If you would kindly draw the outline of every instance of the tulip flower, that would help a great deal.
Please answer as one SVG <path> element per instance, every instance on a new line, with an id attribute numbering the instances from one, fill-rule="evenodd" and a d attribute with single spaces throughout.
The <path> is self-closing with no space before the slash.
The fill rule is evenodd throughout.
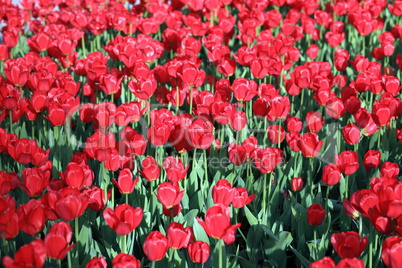
<path id="1" fill-rule="evenodd" d="M 22 246 L 18 250 L 14 255 L 14 259 L 8 256 L 3 257 L 3 263 L 6 268 L 21 267 L 27 267 L 40 268 L 44 265 L 46 257 L 46 249 L 43 240 L 37 239 L 30 243 Z"/>
<path id="2" fill-rule="evenodd" d="M 103 216 L 110 227 L 117 233 L 121 235 L 126 235 L 130 233 L 141 223 L 143 216 L 143 210 L 140 208 L 134 208 L 127 204 L 123 204 L 117 206 L 114 210 L 110 208 L 106 208 L 103 212 Z"/>
<path id="3" fill-rule="evenodd" d="M 214 238 L 218 239 L 222 239 L 226 245 L 232 244 L 235 240 L 235 230 L 241 226 L 241 223 L 233 225 L 230 222 L 230 213 L 229 208 L 221 204 L 216 204 L 208 209 L 205 215 L 205 222 L 197 217 L 198 222 L 204 229 L 208 235 Z"/>
<path id="4" fill-rule="evenodd" d="M 249 195 L 247 189 L 240 187 L 242 188 L 233 188 L 235 189 L 235 193 L 232 202 L 233 207 L 237 208 L 241 208 L 253 201 L 255 198 L 255 194 Z"/>
<path id="5" fill-rule="evenodd" d="M 112 261 L 112 266 L 115 267 L 125 267 L 140 268 L 141 266 L 141 262 L 132 255 L 127 254 L 123 253 L 119 253 Z M 106 261 L 105 264 L 106 266 Z"/>
<path id="6" fill-rule="evenodd" d="M 172 182 L 177 182 L 182 180 L 186 177 L 189 166 L 184 167 L 184 165 L 181 158 L 175 158 L 172 156 L 167 156 L 163 162 L 163 166 L 166 172 L 168 180 Z"/>
<path id="7" fill-rule="evenodd" d="M 166 235 L 168 242 L 168 247 L 174 249 L 187 248 L 191 238 L 193 237 L 193 232 L 191 227 L 184 228 L 182 224 L 176 222 L 172 222 L 168 227 L 166 234 Z"/>
<path id="8" fill-rule="evenodd" d="M 337 165 L 330 163 L 323 168 L 322 179 L 323 183 L 327 184 L 328 185 L 335 185 L 340 181 L 341 177 L 341 171 Z"/>
<path id="9" fill-rule="evenodd" d="M 19 217 L 19 224 L 22 231 L 30 235 L 34 235 L 40 232 L 44 229 L 46 220 L 45 215 L 45 210 L 43 205 L 40 200 L 31 199 L 25 204 L 18 206 L 17 213 Z"/>
<path id="10" fill-rule="evenodd" d="M 310 206 L 307 211 L 307 219 L 309 224 L 312 225 L 319 225 L 322 223 L 326 216 L 326 212 L 322 206 L 318 204 L 314 204 Z"/>
<path id="11" fill-rule="evenodd" d="M 61 260 L 65 258 L 69 250 L 75 246 L 74 244 L 67 246 L 71 242 L 72 234 L 72 230 L 69 224 L 65 222 L 60 222 L 53 225 L 50 229 L 44 240 L 46 248 L 47 253 L 47 257 L 55 259 Z"/>
<path id="12" fill-rule="evenodd" d="M 139 171 L 140 174 L 148 181 L 152 181 L 157 179 L 158 177 L 159 179 L 160 172 L 160 168 L 157 163 L 155 159 L 151 156 L 147 156 L 142 162 L 142 171 Z"/>
<path id="13" fill-rule="evenodd" d="M 233 199 L 235 194 L 235 188 L 232 187 L 231 183 L 224 179 L 221 179 L 217 181 L 217 183 L 213 186 L 212 191 L 212 197 L 215 205 L 216 204 L 221 204 L 225 206 L 229 206 Z"/>
<path id="14" fill-rule="evenodd" d="M 158 199 L 162 204 L 166 208 L 170 209 L 180 204 L 180 202 L 184 195 L 184 190 L 180 191 L 180 187 L 178 183 L 176 182 L 167 182 L 160 184 L 158 187 L 158 194 L 155 194 Z"/>
<path id="15" fill-rule="evenodd" d="M 335 263 L 331 257 L 325 256 L 327 257 L 322 258 L 321 260 L 315 261 L 314 262 L 310 264 L 309 268 L 334 268 L 336 267 Z"/>
<path id="16" fill-rule="evenodd" d="M 371 170 L 370 169 L 378 167 L 381 161 L 381 153 L 380 151 L 370 150 L 364 155 L 363 159 L 363 163 L 366 170 L 367 171 Z"/>
<path id="17" fill-rule="evenodd" d="M 161 233 L 158 231 L 152 231 L 146 238 L 143 244 L 143 250 L 148 259 L 152 261 L 157 261 L 162 259 L 165 257 L 168 247 L 168 241 L 166 237 Z"/>
<path id="18" fill-rule="evenodd" d="M 187 249 L 190 258 L 193 262 L 201 264 L 206 263 L 209 258 L 210 253 L 210 249 L 209 245 L 205 242 L 201 241 L 196 241 L 193 243 L 188 245 Z"/>
<path id="19" fill-rule="evenodd" d="M 86 268 L 107 268 L 107 263 L 103 256 L 98 257 L 94 257 L 90 260 L 87 263 L 85 267 Z M 122 254 L 121 252 L 120 254 Z"/>
<path id="20" fill-rule="evenodd" d="M 133 192 L 134 188 L 137 183 L 139 179 L 138 176 L 134 181 L 133 179 L 133 175 L 131 171 L 127 168 L 121 170 L 118 177 L 118 181 L 117 181 L 113 179 L 112 180 L 115 186 L 119 189 L 120 193 L 125 194 L 129 194 Z"/>
<path id="21" fill-rule="evenodd" d="M 304 186 L 304 182 L 302 178 L 300 177 L 294 177 L 296 178 L 292 178 L 290 183 L 291 187 L 291 190 L 295 192 L 296 192 L 300 191 L 303 187 Z"/>
<path id="22" fill-rule="evenodd" d="M 337 253 L 341 258 L 355 258 L 359 257 L 364 250 L 367 244 L 368 239 L 365 236 L 362 240 L 359 234 L 353 231 L 348 232 L 334 233 L 331 237 L 331 241 L 332 245 Z"/>
<path id="23" fill-rule="evenodd" d="M 317 134 L 312 132 L 308 132 L 303 134 L 298 141 L 298 147 L 299 147 L 301 151 L 303 156 L 308 158 L 312 158 L 317 156 L 323 145 L 323 141 L 319 141 L 319 138 Z"/>
<path id="24" fill-rule="evenodd" d="M 340 171 L 346 175 L 350 175 L 356 172 L 358 169 L 360 165 L 358 159 L 358 157 L 357 152 L 351 151 L 344 151 L 338 156 L 337 154 L 336 159 L 336 163 L 340 170 Z"/>

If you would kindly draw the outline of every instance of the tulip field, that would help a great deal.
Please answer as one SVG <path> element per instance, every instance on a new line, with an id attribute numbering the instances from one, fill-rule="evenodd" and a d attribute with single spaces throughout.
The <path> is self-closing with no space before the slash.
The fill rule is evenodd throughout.
<path id="1" fill-rule="evenodd" d="M 33 267 L 93 268 L 120 267 L 221 267 L 290 267 L 323 268 L 402 267 L 402 11 L 401 0 L 104 0 L 0 0 L 0 267 L 10 268 Z"/>

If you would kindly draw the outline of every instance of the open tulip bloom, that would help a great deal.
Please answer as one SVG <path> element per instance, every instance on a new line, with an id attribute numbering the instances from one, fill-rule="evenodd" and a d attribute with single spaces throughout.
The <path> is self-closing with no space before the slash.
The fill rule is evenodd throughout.
<path id="1" fill-rule="evenodd" d="M 145 0 L 84 0 L 64 1 L 2 0 L 0 6 L 1 37 L 0 43 L 0 264 L 5 267 L 218 267 L 402 267 L 402 84 L 402 0 L 305 0 Z"/>

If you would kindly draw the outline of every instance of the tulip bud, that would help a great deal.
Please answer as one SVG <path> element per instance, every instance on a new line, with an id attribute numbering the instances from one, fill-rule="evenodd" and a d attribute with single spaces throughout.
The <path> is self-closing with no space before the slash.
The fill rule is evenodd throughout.
<path id="1" fill-rule="evenodd" d="M 300 177 L 294 177 L 296 178 L 292 178 L 290 183 L 291 185 L 291 190 L 295 192 L 296 192 L 300 191 L 303 187 L 304 186 L 304 182 L 302 178 Z"/>
<path id="2" fill-rule="evenodd" d="M 162 259 L 165 257 L 168 247 L 168 241 L 166 237 L 161 233 L 158 231 L 152 231 L 146 238 L 143 244 L 143 250 L 145 254 L 150 261 L 157 261 Z"/>
<path id="3" fill-rule="evenodd" d="M 189 244 L 187 248 L 188 252 L 190 258 L 193 262 L 201 264 L 205 263 L 208 259 L 210 254 L 210 249 L 209 245 L 205 242 L 201 241 L 196 241 L 195 243 Z"/>
<path id="4" fill-rule="evenodd" d="M 307 211 L 307 219 L 309 224 L 312 225 L 319 225 L 322 223 L 326 216 L 326 212 L 322 206 L 318 204 L 314 204 L 310 206 Z"/>

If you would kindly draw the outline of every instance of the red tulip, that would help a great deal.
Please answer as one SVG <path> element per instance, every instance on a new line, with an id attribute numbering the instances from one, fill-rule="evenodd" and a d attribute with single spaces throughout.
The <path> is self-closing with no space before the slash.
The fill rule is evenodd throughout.
<path id="1" fill-rule="evenodd" d="M 196 241 L 193 243 L 188 245 L 187 249 L 190 258 L 193 262 L 201 264 L 206 263 L 209 258 L 210 252 L 210 248 L 209 246 L 206 242 L 202 241 Z"/>
<path id="2" fill-rule="evenodd" d="M 18 87 L 23 87 L 26 83 L 28 79 L 29 73 L 28 65 L 27 62 L 25 62 L 24 58 L 19 58 L 17 59 L 11 59 L 4 62 L 4 73 L 8 80 L 13 84 Z"/>
<path id="3" fill-rule="evenodd" d="M 163 166 L 166 172 L 168 180 L 172 182 L 177 182 L 182 180 L 186 177 L 189 166 L 184 167 L 184 165 L 181 158 L 175 158 L 172 156 L 167 156 L 163 162 Z"/>
<path id="4" fill-rule="evenodd" d="M 182 224 L 176 222 L 172 222 L 169 226 L 167 230 L 166 235 L 168 242 L 168 247 L 171 248 L 176 249 L 187 248 L 188 245 L 192 236 L 193 236 L 192 228 L 190 227 L 184 228 Z"/>
<path id="5" fill-rule="evenodd" d="M 307 128 L 308 128 L 310 132 L 319 132 L 322 128 L 324 124 L 324 120 L 320 112 L 319 112 L 312 111 L 308 112 L 306 116 L 306 120 Z"/>
<path id="6" fill-rule="evenodd" d="M 247 114 L 242 111 L 234 111 L 229 121 L 229 126 L 234 130 L 239 131 L 243 129 L 246 126 L 247 122 Z"/>
<path id="7" fill-rule="evenodd" d="M 254 163 L 259 171 L 265 174 L 268 173 L 272 172 L 278 164 L 282 162 L 283 158 L 283 151 L 278 148 L 268 147 L 264 149 L 260 148 L 254 152 L 254 158 L 253 156 Z"/>
<path id="8" fill-rule="evenodd" d="M 224 206 L 221 204 L 216 204 L 208 209 L 205 215 L 205 222 L 197 217 L 197 220 L 204 229 L 208 235 L 214 238 L 218 239 L 222 239 L 226 245 L 231 244 L 235 241 L 235 229 L 239 228 L 242 225 L 239 223 L 231 226 L 230 219 L 230 213 L 229 208 Z"/>
<path id="9" fill-rule="evenodd" d="M 9 195 L 4 196 L 6 197 L 0 196 L 0 234 L 8 240 L 12 239 L 18 234 L 19 230 L 19 220 L 18 215 L 15 210 L 16 200 L 12 197 Z"/>
<path id="10" fill-rule="evenodd" d="M 332 245 L 337 253 L 341 258 L 355 258 L 359 257 L 364 250 L 366 246 L 367 242 L 367 237 L 361 238 L 359 234 L 353 231 L 348 232 L 334 233 L 331 237 L 331 241 Z"/>
<path id="11" fill-rule="evenodd" d="M 252 80 L 248 80 L 244 78 L 236 78 L 233 82 L 232 86 L 232 90 L 237 101 L 246 102 L 244 101 L 249 101 L 254 98 L 257 94 L 257 86 L 256 82 Z"/>
<path id="12" fill-rule="evenodd" d="M 319 138 L 317 134 L 312 132 L 308 132 L 303 134 L 298 141 L 298 147 L 299 147 L 301 151 L 303 156 L 308 158 L 312 158 L 317 156 L 323 144 L 323 141 L 319 141 Z"/>
<path id="13" fill-rule="evenodd" d="M 6 255 L 3 259 L 3 263 L 6 268 L 23 267 L 41 268 L 44 265 L 46 257 L 46 249 L 43 240 L 37 239 L 30 243 L 22 246 L 18 250 L 14 255 L 14 259 Z"/>
<path id="14" fill-rule="evenodd" d="M 326 216 L 326 212 L 322 206 L 318 204 L 314 204 L 310 206 L 307 211 L 307 219 L 309 224 L 312 225 L 319 225 L 322 223 Z"/>
<path id="15" fill-rule="evenodd" d="M 126 235 L 130 233 L 141 223 L 143 216 L 143 210 L 140 208 L 134 208 L 127 204 L 122 204 L 117 206 L 114 210 L 108 207 L 103 212 L 103 216 L 110 227 L 117 233 L 121 235 Z"/>
<path id="16" fill-rule="evenodd" d="M 19 206 L 17 210 L 18 217 L 19 219 L 19 223 L 20 229 L 24 232 L 29 235 L 34 235 L 40 232 L 44 229 L 46 219 L 44 206 L 40 200 L 31 199 L 25 204 Z"/>
<path id="17" fill-rule="evenodd" d="M 378 167 L 381 161 L 381 153 L 378 151 L 373 150 L 369 150 L 364 156 L 363 159 L 363 163 L 366 170 L 367 171 L 371 170 L 370 169 Z"/>
<path id="18" fill-rule="evenodd" d="M 103 256 L 98 257 L 94 257 L 90 260 L 87 263 L 85 267 L 86 268 L 107 268 L 107 263 Z M 121 252 L 120 254 L 122 254 Z"/>
<path id="19" fill-rule="evenodd" d="M 313 44 L 309 46 L 306 51 L 307 56 L 311 59 L 316 59 L 318 55 L 319 51 L 319 47 L 317 45 Z"/>
<path id="20" fill-rule="evenodd" d="M 345 107 L 342 100 L 341 99 L 337 97 L 334 97 L 327 101 L 326 106 L 326 111 L 328 115 L 335 119 L 339 119 L 340 118 L 344 115 L 345 111 Z"/>
<path id="21" fill-rule="evenodd" d="M 22 172 L 22 178 L 23 182 L 21 185 L 21 187 L 26 193 L 29 197 L 36 197 L 41 195 L 46 187 L 48 186 L 50 178 L 50 173 L 48 172 L 44 172 L 40 169 L 36 168 L 25 168 Z"/>
<path id="22" fill-rule="evenodd" d="M 127 168 L 121 170 L 118 177 L 118 181 L 117 181 L 113 179 L 112 180 L 115 186 L 119 189 L 120 193 L 125 194 L 129 194 L 133 192 L 134 188 L 137 183 L 139 179 L 138 176 L 134 181 L 133 179 L 133 175 L 131 171 Z"/>
<path id="23" fill-rule="evenodd" d="M 167 182 L 160 184 L 158 187 L 158 194 L 155 194 L 158 199 L 162 204 L 166 208 L 170 209 L 180 204 L 180 202 L 184 195 L 184 190 L 180 191 L 180 187 L 178 183 L 176 182 Z"/>
<path id="24" fill-rule="evenodd" d="M 356 172 L 358 169 L 360 165 L 359 164 L 357 152 L 351 151 L 344 151 L 338 156 L 337 154 L 336 159 L 336 163 L 340 170 L 340 171 L 346 175 L 350 175 Z"/>
<path id="25" fill-rule="evenodd" d="M 4 171 L 0 171 L 0 195 L 5 195 L 10 191 L 12 186 L 12 182 L 9 174 L 8 173 Z M 18 180 L 18 185 L 19 183 L 19 178 Z"/>
<path id="26" fill-rule="evenodd" d="M 296 132 L 300 132 L 303 126 L 303 124 L 299 118 L 297 117 L 288 117 L 285 122 L 287 130 L 287 131 L 292 133 Z"/>
<path id="27" fill-rule="evenodd" d="M 224 179 L 221 179 L 217 181 L 217 183 L 213 186 L 212 191 L 212 196 L 214 204 L 221 204 L 225 206 L 229 206 L 233 199 L 235 194 L 235 188 L 232 187 L 231 183 Z"/>
<path id="28" fill-rule="evenodd" d="M 322 179 L 323 183 L 327 184 L 328 185 L 335 185 L 340 181 L 341 177 L 341 171 L 337 165 L 330 163 L 323 168 Z"/>
<path id="29" fill-rule="evenodd" d="M 81 216 L 84 212 L 87 207 L 88 203 L 88 197 L 85 193 L 80 193 L 78 189 L 74 188 L 64 188 L 57 193 L 51 192 L 53 203 L 50 205 L 58 216 L 65 221 L 69 221 Z"/>
<path id="30" fill-rule="evenodd" d="M 331 257 L 324 257 L 323 259 L 316 261 L 310 264 L 309 268 L 336 268 L 335 263 Z"/>
<path id="31" fill-rule="evenodd" d="M 72 230 L 69 224 L 65 222 L 54 223 L 50 229 L 44 240 L 46 248 L 47 253 L 47 257 L 50 258 L 61 260 L 65 258 L 69 250 L 75 246 L 74 244 L 68 245 L 71 241 L 72 235 Z"/>
<path id="32" fill-rule="evenodd" d="M 141 266 L 141 262 L 138 260 L 132 255 L 127 254 L 123 253 L 119 253 L 112 261 L 112 267 L 115 268 L 121 268 L 125 267 L 136 268 L 140 268 Z"/>
<path id="33" fill-rule="evenodd" d="M 68 186 L 79 189 L 80 190 L 83 188 L 89 187 L 92 185 L 94 178 L 94 174 L 92 170 L 88 165 L 84 164 L 85 165 L 80 165 L 74 162 L 70 162 L 67 166 L 65 172 L 59 174 L 61 178 Z"/>
<path id="34" fill-rule="evenodd" d="M 294 177 L 296 178 L 292 178 L 290 183 L 291 187 L 291 190 L 295 192 L 297 192 L 301 190 L 304 186 L 304 182 L 302 178 L 300 177 Z"/>
<path id="35" fill-rule="evenodd" d="M 390 108 L 384 104 L 380 103 L 374 103 L 372 107 L 372 117 L 377 126 L 381 126 L 379 127 L 386 125 L 389 121 L 391 119 L 392 115 Z"/>
<path id="36" fill-rule="evenodd" d="M 400 170 L 398 164 L 390 162 L 385 162 L 381 167 L 380 172 L 380 176 L 382 177 L 393 178 L 397 178 L 398 175 Z"/>
<path id="37" fill-rule="evenodd" d="M 86 139 L 86 145 L 84 151 L 93 159 L 95 159 L 99 161 L 99 162 L 103 162 L 107 160 L 111 157 L 112 151 L 115 147 L 116 142 L 115 141 L 115 137 L 113 133 L 109 133 L 105 134 L 101 132 L 97 132 L 90 137 Z"/>
<path id="38" fill-rule="evenodd" d="M 358 127 L 351 123 L 348 123 L 342 130 L 342 135 L 346 143 L 352 145 L 350 144 L 355 144 L 359 142 L 360 138 L 360 131 Z"/>
<path id="39" fill-rule="evenodd" d="M 147 156 L 142 162 L 142 171 L 139 171 L 140 174 L 148 181 L 152 181 L 157 179 L 158 177 L 159 179 L 160 172 L 160 168 L 157 163 L 155 159 L 151 156 Z"/>
<path id="40" fill-rule="evenodd" d="M 268 139 L 271 143 L 275 144 L 282 143 L 285 138 L 286 134 L 284 127 L 277 125 L 272 125 L 267 128 L 267 133 Z"/>
<path id="41" fill-rule="evenodd" d="M 191 144 L 193 147 L 203 149 L 208 149 L 211 145 L 215 138 L 214 137 L 213 133 L 212 133 L 214 128 L 212 123 L 211 122 L 204 119 L 196 119 L 189 128 L 188 132 L 190 136 Z"/>
<path id="42" fill-rule="evenodd" d="M 346 258 L 341 260 L 340 260 L 336 267 L 339 268 L 365 268 L 364 261 L 356 258 Z"/>
<path id="43" fill-rule="evenodd" d="M 152 231 L 146 238 L 144 243 L 143 244 L 143 249 L 145 254 L 150 261 L 157 261 L 162 259 L 165 257 L 168 247 L 168 241 L 166 237 L 161 233 L 158 231 Z"/>
<path id="44" fill-rule="evenodd" d="M 240 187 L 242 188 L 234 188 L 235 190 L 235 194 L 232 201 L 232 205 L 236 208 L 241 208 L 253 201 L 255 198 L 255 194 L 249 195 L 248 191 L 244 188 Z"/>
<path id="45" fill-rule="evenodd" d="M 402 260 L 400 256 L 401 256 L 402 252 L 402 238 L 397 236 L 392 236 L 394 237 L 389 237 L 385 239 L 382 245 L 382 252 L 381 257 L 385 264 L 391 268 L 395 268 L 402 267 Z"/>
<path id="46" fill-rule="evenodd" d="M 160 146 L 166 143 L 168 140 L 172 130 L 172 126 L 171 125 L 160 122 L 156 122 L 150 126 L 147 133 L 148 137 L 148 139 L 152 144 L 156 146 Z"/>
<path id="47" fill-rule="evenodd" d="M 105 208 L 107 200 L 105 200 L 105 197 L 104 190 L 98 187 L 94 186 L 84 190 L 89 199 L 88 202 L 88 208 L 94 211 L 99 212 Z M 108 199 L 110 196 L 110 192 L 108 192 Z"/>

